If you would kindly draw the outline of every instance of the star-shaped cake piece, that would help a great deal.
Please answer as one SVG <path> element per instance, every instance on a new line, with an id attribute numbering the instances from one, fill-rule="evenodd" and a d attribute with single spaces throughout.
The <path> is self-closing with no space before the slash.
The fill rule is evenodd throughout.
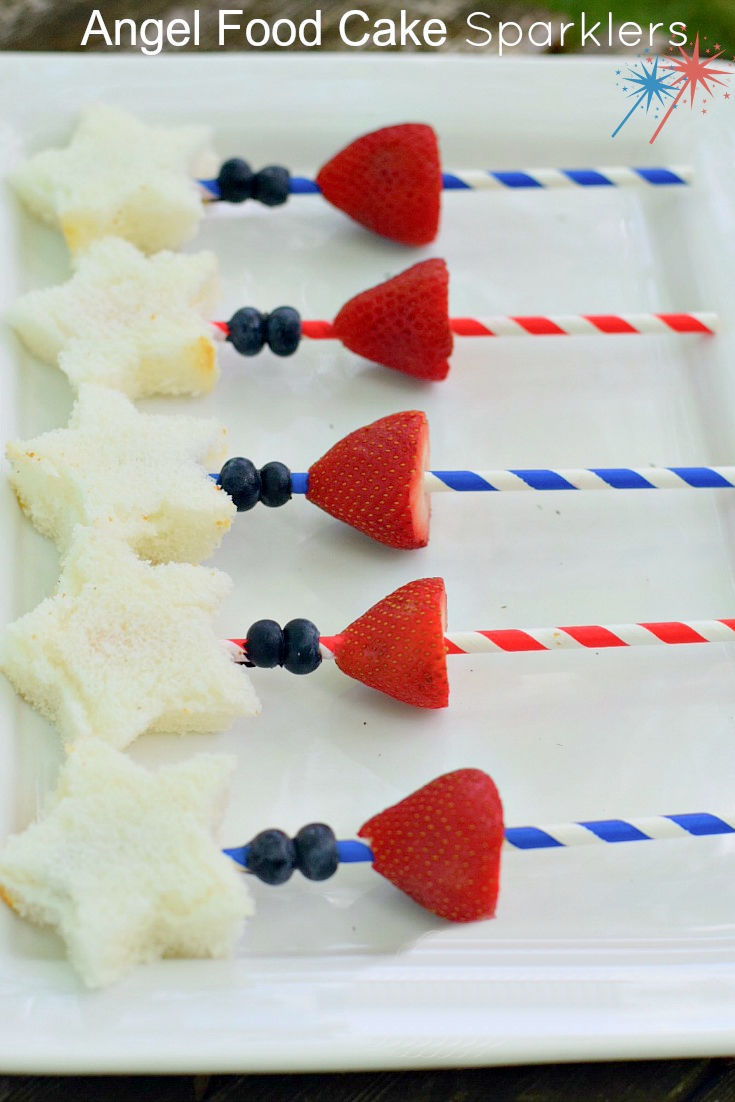
<path id="1" fill-rule="evenodd" d="M 88 986 L 96 987 L 114 982 L 135 965 L 167 957 L 220 957 L 230 955 L 245 920 L 254 910 L 244 878 L 216 844 L 215 835 L 226 799 L 235 759 L 204 753 L 153 774 L 94 738 L 77 744 L 70 752 L 42 817 L 22 833 L 11 836 L 0 854 L 0 895 L 21 917 L 56 928 L 66 943 L 70 960 Z"/>
<path id="2" fill-rule="evenodd" d="M 86 108 L 67 147 L 45 150 L 30 157 L 15 169 L 10 180 L 32 214 L 62 231 L 72 252 L 83 249 L 96 239 L 110 235 L 124 237 L 147 253 L 178 248 L 195 234 L 204 209 L 195 177 L 210 172 L 214 160 L 209 148 L 209 129 L 201 126 L 171 127 L 151 127 L 118 108 L 98 104 Z"/>
<path id="3" fill-rule="evenodd" d="M 214 420 L 180 415 L 142 414 L 123 394 L 87 383 L 81 388 L 67 428 L 56 429 L 28 441 L 8 443 L 6 453 L 12 467 L 9 478 L 24 512 L 40 532 L 54 540 L 62 550 L 67 546 L 75 525 L 97 525 L 129 543 L 142 557 L 155 561 L 199 562 L 214 552 L 237 512 L 231 498 L 209 477 L 208 469 L 218 469 L 225 455 L 225 432 Z"/>
<path id="4" fill-rule="evenodd" d="M 216 348 L 209 319 L 213 318 L 219 291 L 217 259 L 210 251 L 190 255 L 163 252 L 149 258 L 124 239 L 111 237 L 97 241 L 77 257 L 75 275 L 64 285 L 28 292 L 11 307 L 7 317 L 32 353 L 46 362 L 59 365 L 75 388 L 88 381 L 119 389 L 134 399 L 156 394 L 200 394 L 211 390 L 218 377 Z"/>
<path id="5" fill-rule="evenodd" d="M 7 628 L 0 652 L 0 667 L 22 696 L 55 724 L 65 744 L 86 737 L 98 737 L 121 750 L 144 732 L 207 733 L 227 729 L 238 715 L 256 715 L 261 708 L 244 667 L 234 662 L 235 646 L 216 636 L 212 622 L 221 602 L 231 590 L 231 578 L 219 570 L 177 562 L 157 565 L 140 560 L 127 545 L 98 530 L 78 528 L 63 562 L 55 593 Z"/>

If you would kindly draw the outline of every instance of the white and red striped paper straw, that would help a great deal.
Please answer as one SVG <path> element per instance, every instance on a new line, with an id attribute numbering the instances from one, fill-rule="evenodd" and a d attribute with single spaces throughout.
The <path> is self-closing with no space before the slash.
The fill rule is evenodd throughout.
<path id="1" fill-rule="evenodd" d="M 618 314 L 575 314 L 492 316 L 481 318 L 457 317 L 449 319 L 450 330 L 457 336 L 467 337 L 572 336 L 610 335 L 640 335 L 674 333 L 714 334 L 717 330 L 719 318 L 713 311 L 663 313 L 641 312 Z M 324 320 L 301 320 L 301 332 L 304 337 L 316 340 L 325 339 L 337 339 L 332 323 Z M 227 335 L 227 323 L 213 323 Z"/>
<path id="2" fill-rule="evenodd" d="M 649 622 L 608 625 L 599 624 L 518 629 L 492 629 L 446 633 L 444 637 L 447 653 L 451 655 L 487 653 L 617 648 L 621 647 L 735 642 L 735 619 Z M 320 636 L 320 647 L 323 659 L 334 659 L 341 636 Z"/>

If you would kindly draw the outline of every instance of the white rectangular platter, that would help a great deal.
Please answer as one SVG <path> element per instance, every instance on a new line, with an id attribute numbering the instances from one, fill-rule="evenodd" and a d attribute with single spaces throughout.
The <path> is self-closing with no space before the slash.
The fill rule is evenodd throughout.
<path id="1" fill-rule="evenodd" d="M 716 339 L 661 337 L 459 342 L 448 381 L 428 387 L 316 341 L 289 361 L 265 354 L 249 362 L 224 349 L 221 384 L 208 399 L 144 403 L 148 409 L 217 415 L 228 427 L 231 452 L 303 469 L 346 432 L 397 409 L 424 408 L 431 423 L 433 466 L 444 468 L 734 463 L 735 384 L 731 260 L 735 246 L 733 107 L 673 120 L 649 148 L 650 120 L 635 119 L 611 142 L 626 103 L 615 86 L 615 60 L 495 61 L 457 56 L 0 56 L 0 175 L 21 151 L 65 141 L 81 106 L 100 99 L 160 123 L 210 122 L 219 152 L 310 173 L 353 136 L 389 122 L 428 121 L 439 131 L 445 168 L 693 162 L 698 173 L 693 188 L 448 194 L 435 245 L 415 252 L 367 235 L 317 197 L 294 198 L 285 208 L 207 220 L 192 248 L 214 248 L 221 261 L 224 291 L 220 317 L 247 303 L 266 309 L 290 302 L 306 316 L 331 318 L 346 298 L 430 254 L 449 261 L 453 311 L 462 314 L 710 309 L 722 314 L 722 332 Z M 257 909 L 231 962 L 168 961 L 138 970 L 109 990 L 89 994 L 73 976 L 58 939 L 0 912 L 0 1067 L 8 1072 L 327 1070 L 726 1053 L 735 1047 L 735 843 L 729 837 L 507 855 L 496 920 L 455 928 L 421 911 L 367 867 L 348 867 L 322 886 L 296 878 L 280 890 L 254 884 Z M 735 650 L 716 646 L 452 658 L 450 708 L 439 714 L 416 713 L 351 681 L 330 666 L 299 680 L 282 671 L 254 671 L 264 713 L 217 737 L 142 738 L 130 752 L 152 768 L 204 748 L 235 752 L 240 763 L 221 841 L 234 846 L 268 825 L 290 830 L 319 818 L 348 838 L 368 816 L 448 769 L 475 765 L 494 775 L 511 824 L 735 808 Z M 421 553 L 392 552 L 357 535 L 302 501 L 240 516 L 213 562 L 235 578 L 235 594 L 216 625 L 223 635 L 241 636 L 255 618 L 306 616 L 333 635 L 383 595 L 414 577 L 441 575 L 448 585 L 450 629 L 734 616 L 735 494 L 722 492 L 441 495 L 434 505 L 431 543 Z M 61 756 L 56 735 L 3 682 L 0 686 L 0 834 L 24 828 L 54 780 Z M 60 373 L 29 358 L 5 330 L 0 345 L 1 437 L 29 436 L 65 423 L 73 395 Z M 64 280 L 70 268 L 60 237 L 26 217 L 5 190 L 0 197 L 0 305 L 22 290 Z M 0 620 L 7 623 L 48 595 L 56 579 L 57 553 L 25 523 L 3 481 Z"/>

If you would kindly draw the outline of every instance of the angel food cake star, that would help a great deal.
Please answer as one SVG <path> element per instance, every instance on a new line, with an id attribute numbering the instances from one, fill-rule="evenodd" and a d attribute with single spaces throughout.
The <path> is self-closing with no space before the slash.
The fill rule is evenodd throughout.
<path id="1" fill-rule="evenodd" d="M 75 275 L 64 285 L 32 291 L 17 300 L 7 317 L 32 353 L 46 362 L 59 365 L 75 388 L 88 381 L 119 389 L 133 399 L 155 394 L 198 394 L 210 391 L 218 378 L 216 349 L 208 319 L 213 315 L 219 292 L 218 267 L 215 255 L 207 251 L 185 256 L 165 251 L 148 258 L 122 238 L 109 237 L 96 242 L 77 258 Z"/>
<path id="2" fill-rule="evenodd" d="M 67 147 L 42 151 L 30 157 L 16 169 L 10 179 L 23 202 L 34 215 L 62 231 L 72 252 L 81 250 L 100 237 L 113 235 L 125 238 L 148 253 L 177 248 L 194 236 L 203 212 L 196 176 L 206 173 L 216 163 L 209 149 L 209 129 L 201 126 L 150 127 L 117 108 L 95 104 L 85 110 Z"/>
<path id="3" fill-rule="evenodd" d="M 145 732 L 204 733 L 226 730 L 239 715 L 256 715 L 261 709 L 245 669 L 232 660 L 232 645 L 216 637 L 212 624 L 219 606 L 231 589 L 231 579 L 221 571 L 180 563 L 155 565 L 139 560 L 127 545 L 98 530 L 77 528 L 65 559 L 55 593 L 7 628 L 0 653 L 0 668 L 24 698 L 55 724 L 65 744 L 86 737 L 99 737 L 120 750 Z"/>
<path id="4" fill-rule="evenodd" d="M 199 562 L 214 553 L 237 511 L 231 499 L 207 475 L 207 465 L 219 465 L 224 453 L 225 432 L 213 419 L 141 414 L 125 396 L 113 390 L 88 384 L 81 388 L 67 428 L 56 429 L 28 441 L 9 443 L 6 450 L 12 467 L 10 481 L 23 509 L 40 532 L 54 540 L 62 550 L 67 546 L 75 525 L 99 525 L 130 544 L 142 557 L 155 561 Z"/>
<path id="5" fill-rule="evenodd" d="M 135 965 L 166 957 L 224 957 L 231 953 L 244 921 L 254 910 L 247 887 L 231 861 L 220 852 L 214 836 L 220 821 L 235 760 L 227 756 L 202 754 L 153 774 L 98 740 L 88 738 L 71 749 L 42 818 L 8 840 L 0 854 L 0 897 L 21 916 L 56 929 L 66 943 L 70 961 L 88 986 L 96 987 L 114 982 Z"/>

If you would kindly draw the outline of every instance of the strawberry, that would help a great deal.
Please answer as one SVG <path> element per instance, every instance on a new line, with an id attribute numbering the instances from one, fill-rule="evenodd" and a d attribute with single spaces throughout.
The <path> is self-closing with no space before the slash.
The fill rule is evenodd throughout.
<path id="1" fill-rule="evenodd" d="M 380 601 L 350 625 L 335 639 L 334 648 L 336 664 L 346 674 L 377 690 L 415 707 L 440 708 L 447 706 L 449 693 L 444 635 L 446 624 L 446 595 L 443 581 L 439 578 L 426 578 L 408 583 Z"/>
<path id="2" fill-rule="evenodd" d="M 367 839 L 374 855 L 373 868 L 426 909 L 450 921 L 465 922 L 494 917 L 499 887 L 500 854 L 504 836 L 502 804 L 494 782 L 488 775 L 476 769 L 466 768 L 442 775 L 396 804 L 372 817 L 358 831 L 359 836 Z"/>
<path id="3" fill-rule="evenodd" d="M 433 129 L 426 124 L 401 124 L 380 129 L 356 139 L 327 162 L 318 173 L 316 182 L 326 199 L 359 223 L 376 233 L 404 244 L 414 246 L 427 244 L 433 240 L 438 230 L 442 181 L 438 143 Z"/>
<path id="4" fill-rule="evenodd" d="M 448 314 L 448 271 L 444 259 L 433 258 L 420 262 L 389 280 L 359 294 L 345 303 L 332 324 L 335 334 L 347 348 L 365 358 L 423 379 L 440 380 L 445 378 L 449 370 L 448 358 L 452 353 L 453 341 Z"/>
<path id="5" fill-rule="evenodd" d="M 430 500 L 424 489 L 423 475 L 428 463 L 428 424 L 425 414 L 419 411 L 403 411 L 380 419 L 347 435 L 311 466 L 308 473 L 307 499 L 333 516 L 380 542 L 397 549 L 412 549 L 424 546 L 428 543 Z"/>

